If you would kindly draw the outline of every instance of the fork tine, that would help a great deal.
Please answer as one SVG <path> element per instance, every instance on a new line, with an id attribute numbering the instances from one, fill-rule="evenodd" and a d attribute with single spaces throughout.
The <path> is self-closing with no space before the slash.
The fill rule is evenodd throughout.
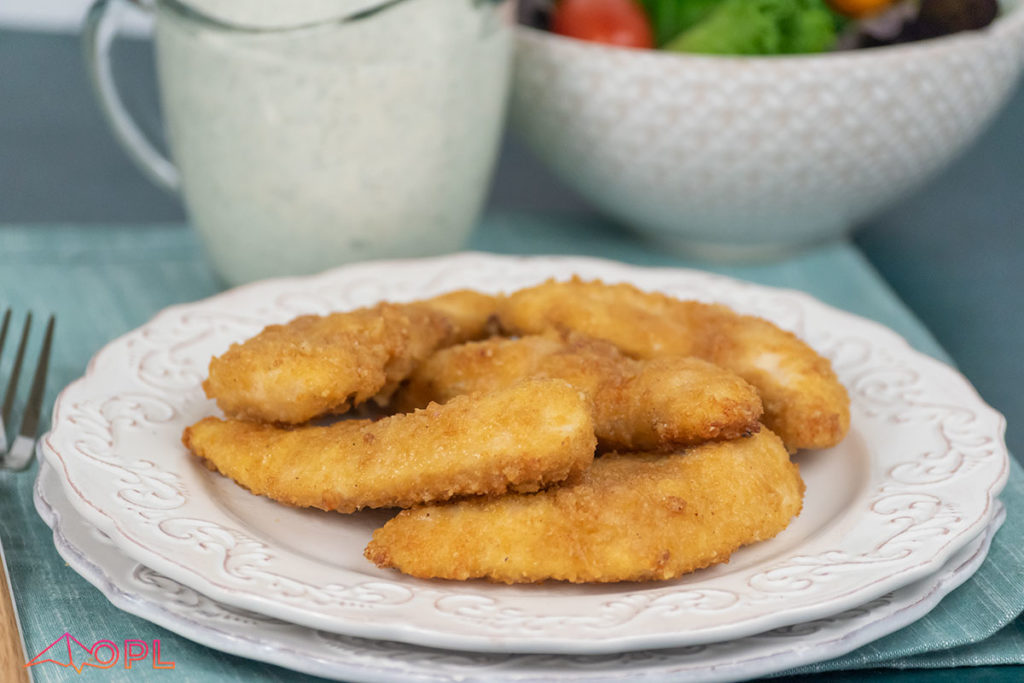
<path id="1" fill-rule="evenodd" d="M 3 351 L 9 326 L 12 310 L 8 308 L 5 312 L 2 323 L 0 326 L 0 358 L 2 358 Z"/>
<path id="2" fill-rule="evenodd" d="M 55 316 L 51 315 L 48 320 L 42 345 L 33 378 L 29 396 L 18 434 L 3 463 L 6 468 L 18 470 L 23 469 L 32 460 L 41 411 L 45 393 L 45 388 L 55 324 Z"/>
<path id="3" fill-rule="evenodd" d="M 30 312 L 26 314 L 24 327 L 13 365 L 0 413 L 0 426 L 6 425 L 9 421 L 11 411 L 17 388 L 31 326 L 32 316 Z M 3 431 L 1 444 L 5 450 L 7 446 L 7 435 Z"/>
<path id="4" fill-rule="evenodd" d="M 0 359 L 2 359 L 8 330 L 12 312 L 10 308 L 5 311 L 2 323 L 0 323 Z M 5 427 L 5 419 L 2 409 L 0 409 L 0 447 L 6 448 L 7 442 L 7 437 Z"/>

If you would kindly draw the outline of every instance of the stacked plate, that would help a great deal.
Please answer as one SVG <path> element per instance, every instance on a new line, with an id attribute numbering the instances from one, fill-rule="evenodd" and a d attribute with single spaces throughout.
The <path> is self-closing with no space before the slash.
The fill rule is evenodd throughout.
<path id="1" fill-rule="evenodd" d="M 1002 417 L 983 403 L 961 374 L 913 350 L 895 333 L 795 292 L 771 289 L 694 271 L 636 268 L 613 262 L 571 258 L 517 258 L 464 254 L 438 259 L 356 265 L 311 278 L 271 281 L 240 288 L 195 304 L 175 307 L 107 346 L 91 362 L 86 375 L 63 391 L 55 406 L 53 428 L 39 446 L 46 466 L 37 483 L 37 504 L 64 559 L 119 606 L 209 646 L 318 675 L 348 680 L 592 680 L 687 673 L 692 680 L 730 680 L 766 674 L 844 653 L 918 619 L 979 566 L 1001 517 L 997 497 L 1009 472 Z M 807 487 L 803 512 L 783 534 L 735 553 L 731 562 L 666 583 L 577 586 L 558 583 L 513 587 L 488 584 L 421 581 L 376 568 L 361 556 L 371 532 L 386 519 L 382 512 L 340 515 L 287 508 L 253 495 L 203 467 L 180 444 L 182 428 L 217 410 L 200 389 L 210 357 L 268 325 L 304 314 L 350 309 L 383 300 L 408 301 L 467 286 L 497 293 L 571 275 L 631 283 L 678 297 L 720 302 L 791 329 L 828 357 L 852 396 L 852 432 L 838 448 L 795 455 Z"/>

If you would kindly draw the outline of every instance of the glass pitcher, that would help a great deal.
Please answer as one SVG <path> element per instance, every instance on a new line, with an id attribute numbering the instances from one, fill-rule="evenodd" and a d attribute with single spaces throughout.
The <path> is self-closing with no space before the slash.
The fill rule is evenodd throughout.
<path id="1" fill-rule="evenodd" d="M 156 0 L 142 5 L 154 14 L 157 76 L 170 154 L 168 159 L 146 140 L 120 101 L 111 74 L 108 51 L 127 0 L 97 0 L 84 27 L 86 55 L 99 100 L 120 142 L 154 182 L 180 194 L 216 271 L 231 285 L 271 276 L 311 273 L 344 263 L 377 258 L 433 255 L 460 249 L 477 220 L 493 170 L 503 124 L 511 58 L 512 2 L 506 0 Z"/>

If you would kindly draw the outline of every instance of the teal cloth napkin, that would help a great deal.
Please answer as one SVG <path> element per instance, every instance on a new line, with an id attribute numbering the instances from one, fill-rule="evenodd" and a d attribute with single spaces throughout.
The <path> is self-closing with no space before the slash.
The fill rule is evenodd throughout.
<path id="1" fill-rule="evenodd" d="M 64 385 L 81 375 L 89 358 L 109 340 L 141 324 L 167 305 L 200 299 L 222 289 L 207 266 L 193 232 L 182 226 L 56 226 L 0 226 L 0 308 L 11 306 L 17 315 L 29 309 L 40 315 L 57 313 L 58 325 L 47 394 L 52 399 Z M 35 468 L 23 474 L 0 473 L 0 528 L 30 655 L 38 652 L 67 630 L 83 642 L 161 639 L 164 656 L 177 662 L 174 672 L 88 670 L 86 674 L 97 680 L 164 678 L 177 681 L 282 681 L 300 678 L 296 673 L 210 650 L 114 608 L 103 596 L 65 565 L 53 547 L 50 530 L 39 519 L 31 502 Z M 763 284 L 804 290 L 832 305 L 878 321 L 901 333 L 918 349 L 948 362 L 943 351 L 853 246 L 843 242 L 811 250 L 780 263 L 710 267 L 653 250 L 607 223 L 568 216 L 505 214 L 486 217 L 473 239 L 470 248 L 509 254 L 571 254 L 604 257 L 647 266 L 699 267 Z M 1024 550 L 1017 546 L 1024 533 L 1024 470 L 1015 462 L 1003 498 L 1008 517 L 993 543 L 990 555 L 978 573 L 919 622 L 843 657 L 790 673 L 808 673 L 872 668 L 911 669 L 1024 664 Z M 33 669 L 37 681 L 80 680 L 75 671 L 47 665 Z M 997 680 L 1021 680 L 1019 666 L 990 670 Z"/>

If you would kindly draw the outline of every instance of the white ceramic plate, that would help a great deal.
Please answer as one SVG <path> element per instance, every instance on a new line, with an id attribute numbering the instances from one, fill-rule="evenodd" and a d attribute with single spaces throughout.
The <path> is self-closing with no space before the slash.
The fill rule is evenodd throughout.
<path id="1" fill-rule="evenodd" d="M 835 616 L 729 642 L 601 656 L 529 655 L 470 653 L 430 649 L 393 642 L 368 640 L 316 631 L 220 604 L 135 562 L 115 548 L 108 537 L 84 520 L 70 505 L 52 468 L 42 465 L 35 489 L 36 508 L 53 531 L 56 548 L 67 563 L 118 607 L 206 646 L 314 675 L 349 681 L 450 681 L 492 683 L 503 681 L 591 681 L 684 678 L 690 683 L 747 679 L 837 657 L 918 620 L 976 571 L 987 554 L 992 536 L 1005 518 L 1001 503 L 996 503 L 995 514 L 984 533 L 955 554 L 938 573 Z"/>
<path id="2" fill-rule="evenodd" d="M 761 287 L 694 271 L 637 268 L 602 260 L 567 258 L 519 258 L 464 254 L 439 259 L 360 264 L 310 278 L 270 281 L 237 289 L 201 302 L 167 309 L 147 324 L 108 345 L 91 361 L 85 377 L 70 385 L 57 400 L 52 429 L 41 450 L 60 476 L 71 503 L 131 558 L 218 601 L 324 631 L 462 650 L 593 654 L 718 642 L 836 614 L 938 571 L 953 554 L 981 533 L 1009 471 L 1001 416 L 984 404 L 960 373 L 915 351 L 888 329 L 824 305 L 804 294 Z M 731 562 L 667 583 L 576 586 L 553 583 L 518 587 L 416 580 L 371 566 L 361 555 L 372 531 L 386 516 L 377 511 L 348 516 L 287 508 L 253 495 L 201 466 L 179 443 L 183 427 L 217 410 L 199 388 L 210 357 L 267 325 L 304 313 L 348 309 L 382 300 L 410 300 L 465 286 L 491 291 L 509 290 L 573 273 L 728 305 L 765 316 L 798 333 L 830 358 L 852 397 L 852 431 L 839 448 L 797 455 L 808 490 L 803 513 L 781 536 L 736 552 Z"/>

